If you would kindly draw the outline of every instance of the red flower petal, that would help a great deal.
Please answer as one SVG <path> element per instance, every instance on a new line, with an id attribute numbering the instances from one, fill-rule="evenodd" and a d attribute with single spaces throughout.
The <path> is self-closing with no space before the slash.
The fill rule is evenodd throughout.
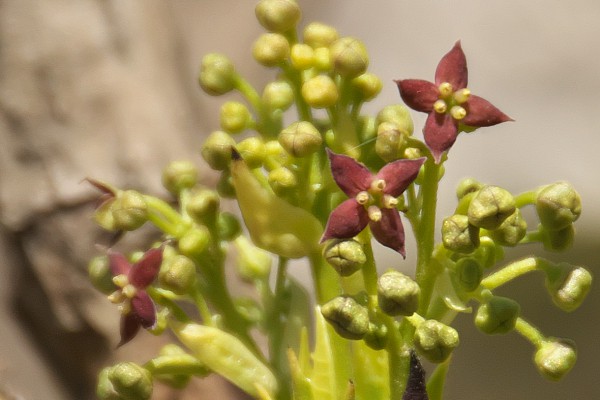
<path id="1" fill-rule="evenodd" d="M 468 72 L 466 58 L 461 46 L 460 41 L 457 41 L 452 49 L 445 55 L 441 59 L 437 67 L 435 75 L 435 83 L 437 87 L 442 83 L 447 82 L 452 85 L 453 90 L 461 89 L 466 87 L 468 82 Z"/>
<path id="2" fill-rule="evenodd" d="M 121 346 L 132 340 L 137 334 L 141 326 L 139 321 L 137 317 L 131 313 L 122 316 L 120 322 L 120 334 L 121 338 L 119 343 L 117 347 Z"/>
<path id="3" fill-rule="evenodd" d="M 431 112 L 426 121 L 424 129 L 424 134 L 425 142 L 432 152 L 436 163 L 440 162 L 442 154 L 449 149 L 454 143 L 458 134 L 457 126 L 455 120 L 450 115 Z"/>
<path id="4" fill-rule="evenodd" d="M 368 189 L 369 188 L 373 178 L 372 174 L 366 167 L 349 156 L 337 154 L 327 149 L 332 173 L 334 179 L 343 192 L 350 197 L 354 197 L 360 192 Z"/>
<path id="5" fill-rule="evenodd" d="M 405 240 L 405 236 L 403 226 L 400 218 L 399 213 L 396 209 L 381 209 L 382 216 L 381 220 L 377 222 L 371 221 L 369 225 L 374 236 L 381 244 L 394 250 L 401 254 L 405 259 L 405 250 L 404 246 Z"/>
<path id="6" fill-rule="evenodd" d="M 144 291 L 140 289 L 131 300 L 131 305 L 132 309 L 130 314 L 134 314 L 137 318 L 142 327 L 147 329 L 153 327 L 156 322 L 156 311 L 154 303 L 148 294 Z"/>
<path id="7" fill-rule="evenodd" d="M 467 113 L 466 117 L 460 121 L 462 123 L 468 126 L 479 127 L 492 126 L 503 122 L 512 121 L 512 119 L 497 108 L 488 101 L 478 96 L 471 95 L 468 101 L 462 106 L 466 109 Z"/>
<path id="8" fill-rule="evenodd" d="M 351 198 L 343 202 L 336 208 L 332 212 L 329 217 L 325 231 L 321 239 L 321 243 L 329 239 L 336 238 L 341 239 L 352 238 L 362 231 L 367 225 L 369 220 L 368 215 L 364 207 L 353 198 Z"/>
<path id="9" fill-rule="evenodd" d="M 411 108 L 417 111 L 426 112 L 432 111 L 433 105 L 439 98 L 439 91 L 436 85 L 428 81 L 415 79 L 408 79 L 404 80 L 399 80 L 395 81 L 398 86 L 400 94 L 404 102 Z"/>
<path id="10" fill-rule="evenodd" d="M 395 197 L 400 196 L 406 189 L 417 177 L 420 168 L 427 158 L 410 159 L 406 159 L 394 161 L 385 165 L 376 176 L 376 179 L 383 179 L 386 183 L 384 193 Z"/>
<path id="11" fill-rule="evenodd" d="M 109 265 L 111 272 L 113 276 L 123 275 L 127 275 L 131 269 L 131 263 L 127 260 L 125 256 L 120 253 L 110 250 L 108 252 L 109 261 Z"/>
<path id="12" fill-rule="evenodd" d="M 144 288 L 151 284 L 158 275 L 162 261 L 162 254 L 163 250 L 161 246 L 160 248 L 155 248 L 148 250 L 140 260 L 133 265 L 128 275 L 129 282 L 137 288 Z"/>

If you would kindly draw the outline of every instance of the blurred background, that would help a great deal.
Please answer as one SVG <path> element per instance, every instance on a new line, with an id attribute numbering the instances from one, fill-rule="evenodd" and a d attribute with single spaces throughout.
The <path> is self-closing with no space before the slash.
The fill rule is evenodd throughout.
<path id="1" fill-rule="evenodd" d="M 218 109 L 223 100 L 203 95 L 195 82 L 202 55 L 212 51 L 223 52 L 259 89 L 276 73 L 258 66 L 251 58 L 251 45 L 262 29 L 254 18 L 254 0 L 7 0 L 0 2 L 0 261 L 0 399 L 49 400 L 92 399 L 97 370 L 120 359 L 144 361 L 153 355 L 163 339 L 144 334 L 114 353 L 118 337 L 118 311 L 87 283 L 86 263 L 97 251 L 93 244 L 108 241 L 91 221 L 95 192 L 80 181 L 88 176 L 129 187 L 160 194 L 160 168 L 173 159 L 192 159 L 205 169 L 198 152 L 204 137 L 218 126 Z M 298 0 L 304 12 L 302 24 L 316 20 L 334 25 L 341 34 L 363 39 L 370 53 L 370 69 L 385 82 L 381 96 L 364 110 L 374 113 L 384 105 L 400 102 L 393 79 L 418 78 L 432 80 L 437 63 L 459 38 L 469 61 L 469 88 L 497 106 L 517 121 L 461 136 L 450 154 L 440 194 L 439 217 L 449 215 L 455 206 L 454 187 L 462 177 L 471 176 L 517 193 L 558 180 L 568 180 L 581 192 L 584 208 L 574 247 L 564 254 L 547 254 L 548 258 L 581 263 L 595 273 L 599 268 L 600 207 L 598 94 L 600 90 L 600 3 L 593 0 L 546 0 L 482 2 L 475 0 L 380 0 L 368 2 L 356 0 Z M 597 371 L 600 366 L 599 323 L 600 290 L 594 290 L 580 309 L 568 315 L 554 308 L 544 290 L 542 277 L 534 274 L 511 284 L 498 293 L 518 299 L 524 315 L 547 335 L 573 338 L 579 346 L 579 362 L 569 376 L 557 384 L 541 379 L 531 362 L 533 348 L 515 333 L 499 337 L 484 336 L 473 327 L 471 315 L 461 315 L 456 322 L 462 338 L 447 383 L 447 399 L 510 399 L 556 400 L 597 397 Z M 241 397 L 216 378 L 196 382 L 183 395 L 158 387 L 154 399 L 192 399 Z M 414 257 L 401 261 L 382 249 L 380 266 L 414 271 Z M 154 233 L 127 236 L 124 246 L 136 246 Z M 508 258 L 518 258 L 537 248 L 508 252 Z M 425 116 L 414 113 L 417 136 Z M 208 185 L 216 180 L 208 170 L 201 180 Z M 296 269 L 300 278 L 309 274 L 301 264 Z M 408 254 L 414 254 L 414 243 L 409 241 Z"/>

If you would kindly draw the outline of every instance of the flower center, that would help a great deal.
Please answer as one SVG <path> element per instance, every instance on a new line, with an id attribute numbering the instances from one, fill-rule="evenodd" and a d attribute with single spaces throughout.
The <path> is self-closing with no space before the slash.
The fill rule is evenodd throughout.
<path id="1" fill-rule="evenodd" d="M 439 114 L 444 114 L 449 113 L 453 119 L 459 121 L 466 117 L 467 111 L 463 105 L 469 100 L 471 93 L 468 88 L 463 88 L 455 91 L 451 84 L 448 82 L 444 82 L 438 86 L 439 98 L 433 105 L 434 111 Z"/>
<path id="2" fill-rule="evenodd" d="M 374 179 L 372 182 L 368 190 L 359 192 L 355 197 L 356 201 L 365 208 L 370 220 L 376 222 L 380 221 L 382 217 L 381 209 L 394 209 L 398 204 L 398 199 L 384 192 L 387 184 L 384 179 Z"/>
<path id="3" fill-rule="evenodd" d="M 131 299 L 135 296 L 137 292 L 137 288 L 129 282 L 127 275 L 123 274 L 116 276 L 112 279 L 116 286 L 120 288 L 108 296 L 109 301 L 115 304 L 119 304 L 118 309 L 123 314 L 128 314 L 131 310 Z"/>

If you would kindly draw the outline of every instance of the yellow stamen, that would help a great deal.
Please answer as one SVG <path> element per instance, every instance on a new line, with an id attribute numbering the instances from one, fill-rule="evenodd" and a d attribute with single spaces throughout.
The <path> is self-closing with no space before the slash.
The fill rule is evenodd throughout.
<path id="1" fill-rule="evenodd" d="M 465 103 L 470 97 L 471 93 L 469 89 L 468 88 L 464 88 L 454 92 L 453 96 L 456 102 L 456 103 L 461 104 Z"/>
<path id="2" fill-rule="evenodd" d="M 134 297 L 137 291 L 137 290 L 133 285 L 129 284 L 122 289 L 123 294 L 128 298 L 130 299 Z"/>
<path id="3" fill-rule="evenodd" d="M 356 200 L 359 204 L 364 205 L 368 203 L 370 197 L 368 193 L 366 191 L 362 191 L 358 193 L 355 198 Z"/>
<path id="4" fill-rule="evenodd" d="M 126 299 L 126 297 L 122 292 L 121 290 L 118 290 L 109 295 L 107 297 L 110 302 L 114 304 L 118 304 L 122 302 Z"/>
<path id="5" fill-rule="evenodd" d="M 433 105 L 433 108 L 437 113 L 442 114 L 446 112 L 447 110 L 447 105 L 445 101 L 440 99 L 441 100 L 437 100 Z"/>
<path id="6" fill-rule="evenodd" d="M 392 209 L 396 207 L 398 203 L 398 199 L 390 195 L 384 195 L 383 200 L 383 205 L 385 208 Z"/>
<path id="7" fill-rule="evenodd" d="M 445 82 L 441 84 L 440 84 L 438 88 L 440 95 L 442 98 L 446 98 L 450 96 L 453 92 L 453 88 L 451 84 L 449 82 Z"/>
<path id="8" fill-rule="evenodd" d="M 460 106 L 453 106 L 450 111 L 451 116 L 456 120 L 460 120 L 464 118 L 467 114 L 466 109 Z"/>
<path id="9" fill-rule="evenodd" d="M 376 206 L 372 205 L 367 208 L 367 212 L 370 220 L 376 222 L 380 221 L 382 217 L 382 213 L 380 209 Z"/>
<path id="10" fill-rule="evenodd" d="M 386 186 L 386 184 L 385 180 L 381 179 L 376 179 L 375 181 L 374 179 L 370 186 L 370 191 L 371 189 L 372 193 L 382 193 Z"/>
<path id="11" fill-rule="evenodd" d="M 128 301 L 127 301 L 118 306 L 118 310 L 124 315 L 130 313 L 131 311 L 131 303 Z"/>
<path id="12" fill-rule="evenodd" d="M 123 274 L 121 274 L 112 278 L 113 283 L 117 286 L 121 288 L 122 288 L 129 284 L 128 278 L 127 275 Z"/>

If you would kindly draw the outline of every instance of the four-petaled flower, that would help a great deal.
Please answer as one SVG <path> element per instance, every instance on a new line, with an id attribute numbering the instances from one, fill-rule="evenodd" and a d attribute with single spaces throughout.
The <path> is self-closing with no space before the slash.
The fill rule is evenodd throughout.
<path id="1" fill-rule="evenodd" d="M 485 99 L 471 94 L 467 88 L 468 74 L 466 59 L 459 40 L 450 51 L 440 60 L 435 73 L 435 83 L 423 80 L 414 79 L 396 80 L 403 101 L 410 107 L 417 111 L 424 112 L 429 114 L 423 130 L 425 141 L 434 156 L 436 163 L 440 162 L 443 153 L 450 149 L 456 139 L 460 129 L 460 125 L 473 128 L 489 126 L 513 120 L 502 112 Z"/>
<path id="2" fill-rule="evenodd" d="M 133 339 L 141 327 L 148 329 L 154 327 L 156 323 L 156 311 L 154 303 L 145 289 L 155 280 L 159 272 L 162 261 L 162 247 L 148 250 L 138 262 L 132 264 L 120 253 L 110 250 L 108 254 L 110 269 L 113 276 L 113 281 L 120 289 L 108 296 L 112 303 L 119 304 L 122 314 L 120 325 L 121 340 L 118 347 Z"/>
<path id="3" fill-rule="evenodd" d="M 346 200 L 333 210 L 330 216 L 321 242 L 332 238 L 345 239 L 354 237 L 368 225 L 376 240 L 385 246 L 391 248 L 405 256 L 404 244 L 405 240 L 404 231 L 397 207 L 398 198 L 416 178 L 426 158 L 397 160 L 387 164 L 374 176 L 365 166 L 348 156 L 336 154 L 327 149 L 334 180 L 343 192 L 351 198 Z"/>

